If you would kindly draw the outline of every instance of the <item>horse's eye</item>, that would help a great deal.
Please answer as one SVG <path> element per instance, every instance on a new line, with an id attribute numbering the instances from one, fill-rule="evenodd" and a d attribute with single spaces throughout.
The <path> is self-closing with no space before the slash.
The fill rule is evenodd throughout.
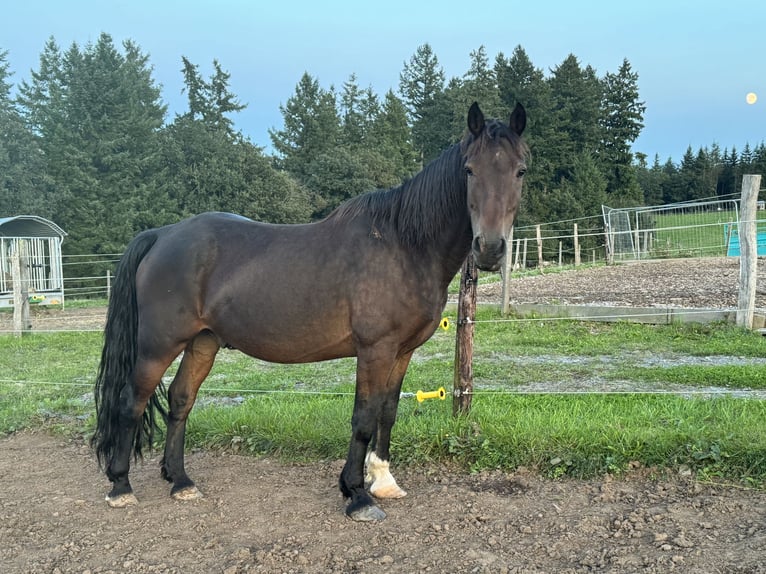
<path id="1" fill-rule="evenodd" d="M 473 176 L 474 174 L 473 170 L 471 167 L 467 166 L 465 166 L 464 170 L 467 176 Z"/>
<path id="2" fill-rule="evenodd" d="M 522 168 L 518 170 L 517 176 L 518 178 L 522 178 L 526 173 L 527 169 L 526 168 Z"/>

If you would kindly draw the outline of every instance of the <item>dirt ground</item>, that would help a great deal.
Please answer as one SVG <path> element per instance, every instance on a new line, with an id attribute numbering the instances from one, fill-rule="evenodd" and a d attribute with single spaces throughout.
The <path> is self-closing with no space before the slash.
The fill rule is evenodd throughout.
<path id="1" fill-rule="evenodd" d="M 225 453 L 201 451 L 187 454 L 187 469 L 205 495 L 200 501 L 177 502 L 169 497 L 169 485 L 160 478 L 157 458 L 135 465 L 131 476 L 140 504 L 126 509 L 109 509 L 102 498 L 110 486 L 82 439 L 60 439 L 44 433 L 24 432 L 0 439 L 0 572 L 7 574 L 186 573 L 236 574 L 245 572 L 292 573 L 356 572 L 511 573 L 638 572 L 751 573 L 766 572 L 766 492 L 730 486 L 701 484 L 682 474 L 662 475 L 653 469 L 635 468 L 629 475 L 585 481 L 547 480 L 525 470 L 468 475 L 454 469 L 433 467 L 392 470 L 409 497 L 380 503 L 389 516 L 379 524 L 357 524 L 345 518 L 337 483 L 343 460 L 297 466 Z M 727 307 L 736 305 L 737 266 L 726 259 L 714 266 L 706 260 L 673 272 L 663 263 L 619 266 L 516 281 L 513 299 L 526 302 L 605 302 L 629 305 L 673 304 L 692 307 Z M 104 310 L 38 311 L 32 314 L 36 330 L 98 328 L 103 324 Z M 760 292 L 757 307 L 766 307 L 766 296 Z M 491 301 L 492 292 L 479 295 Z"/>
<path id="2" fill-rule="evenodd" d="M 343 516 L 344 505 L 336 485 L 343 461 L 295 466 L 223 453 L 195 452 L 188 455 L 188 468 L 206 497 L 198 501 L 178 503 L 169 497 L 169 486 L 160 478 L 156 458 L 135 467 L 132 478 L 140 504 L 126 509 L 108 509 L 102 498 L 109 485 L 85 445 L 42 434 L 22 433 L 0 440 L 0 563 L 5 574 L 113 573 L 284 573 L 365 572 L 500 573 L 648 572 L 745 573 L 766 572 L 766 492 L 699 484 L 683 476 L 658 477 L 648 469 L 636 469 L 629 477 L 579 481 L 550 481 L 524 471 L 470 475 L 442 468 L 412 469 L 397 473 L 400 484 L 410 492 L 405 499 L 381 503 L 389 517 L 379 524 L 356 524 Z"/>
<path id="3" fill-rule="evenodd" d="M 510 303 L 536 303 L 581 305 L 596 304 L 631 307 L 670 307 L 719 309 L 736 308 L 738 304 L 739 262 L 737 258 L 714 258 L 649 261 L 567 271 L 558 273 L 544 271 L 541 275 L 511 280 Z M 766 310 L 766 259 L 759 258 L 755 309 Z M 500 301 L 500 284 L 479 285 L 479 300 Z"/>

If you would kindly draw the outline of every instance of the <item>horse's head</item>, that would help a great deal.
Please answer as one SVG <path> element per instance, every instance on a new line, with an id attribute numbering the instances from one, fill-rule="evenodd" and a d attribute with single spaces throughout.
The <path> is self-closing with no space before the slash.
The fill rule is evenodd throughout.
<path id="1" fill-rule="evenodd" d="M 507 249 L 506 242 L 519 205 L 528 149 L 520 137 L 526 125 L 526 113 L 521 105 L 517 104 L 511 115 L 508 125 L 496 120 L 486 121 L 477 103 L 473 103 L 468 112 L 468 126 L 470 134 L 466 141 L 464 155 L 464 168 L 467 175 L 467 198 L 473 234 L 472 251 L 478 267 L 483 270 L 496 271 Z"/>

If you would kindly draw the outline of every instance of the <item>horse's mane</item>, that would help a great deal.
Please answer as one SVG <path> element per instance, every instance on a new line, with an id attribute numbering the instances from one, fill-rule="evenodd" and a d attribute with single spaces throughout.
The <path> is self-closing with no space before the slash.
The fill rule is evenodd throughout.
<path id="1" fill-rule="evenodd" d="M 393 188 L 368 192 L 346 201 L 328 215 L 327 220 L 343 221 L 363 215 L 371 216 L 374 225 L 393 230 L 400 242 L 415 248 L 430 244 L 443 229 L 445 222 L 454 220 L 454 216 L 461 211 L 467 214 L 466 198 L 467 192 L 466 176 L 464 170 L 464 155 L 475 138 L 468 132 L 460 142 L 452 145 L 410 179 Z M 478 144 L 484 146 L 488 140 L 507 139 L 515 150 L 524 157 L 528 154 L 528 148 L 519 136 L 498 120 L 489 120 Z"/>

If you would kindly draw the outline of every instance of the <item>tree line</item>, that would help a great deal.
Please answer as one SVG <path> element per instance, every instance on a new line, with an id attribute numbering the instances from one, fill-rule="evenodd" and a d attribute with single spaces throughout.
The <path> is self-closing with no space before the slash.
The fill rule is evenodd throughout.
<path id="1" fill-rule="evenodd" d="M 715 146 L 687 153 L 679 164 L 655 158 L 653 166 L 630 148 L 643 128 L 644 102 L 639 98 L 638 76 L 626 58 L 616 71 L 601 75 L 571 54 L 547 73 L 534 66 L 521 45 L 491 61 L 483 46 L 470 53 L 470 67 L 462 76 L 448 78 L 429 44 L 420 45 L 401 71 L 398 86 L 382 95 L 359 85 L 353 73 L 341 87 L 323 87 L 318 79 L 305 72 L 281 109 L 282 126 L 270 129 L 271 154 L 236 129 L 235 115 L 245 107 L 229 87 L 230 74 L 215 59 L 210 77 L 203 77 L 196 63 L 180 59 L 188 109 L 170 118 L 148 56 L 130 39 L 117 46 L 106 32 L 94 42 L 62 49 L 52 36 L 45 45 L 36 68 L 14 88 L 7 51 L 0 50 L 0 215 L 37 214 L 55 221 L 70 234 L 63 246 L 67 254 L 119 253 L 137 232 L 207 210 L 231 211 L 259 220 L 281 223 L 305 222 L 323 217 L 345 199 L 372 189 L 397 185 L 462 137 L 469 103 L 478 101 L 487 115 L 506 119 L 518 101 L 526 107 L 529 120 L 526 135 L 532 154 L 519 221 L 519 225 L 596 215 L 603 203 L 615 206 L 654 204 L 733 193 L 743 172 L 763 170 L 766 154 L 764 146 L 722 151 Z"/>
<path id="2" fill-rule="evenodd" d="M 747 142 L 740 152 L 735 148 L 721 150 L 717 144 L 713 144 L 709 147 L 701 147 L 695 152 L 689 146 L 678 165 L 669 159 L 663 164 L 656 155 L 653 163 L 650 167 L 643 156 L 638 158 L 636 169 L 646 205 L 662 205 L 679 202 L 738 197 L 741 192 L 742 176 L 746 174 L 759 174 L 766 175 L 766 145 L 762 142 L 752 148 Z"/>

